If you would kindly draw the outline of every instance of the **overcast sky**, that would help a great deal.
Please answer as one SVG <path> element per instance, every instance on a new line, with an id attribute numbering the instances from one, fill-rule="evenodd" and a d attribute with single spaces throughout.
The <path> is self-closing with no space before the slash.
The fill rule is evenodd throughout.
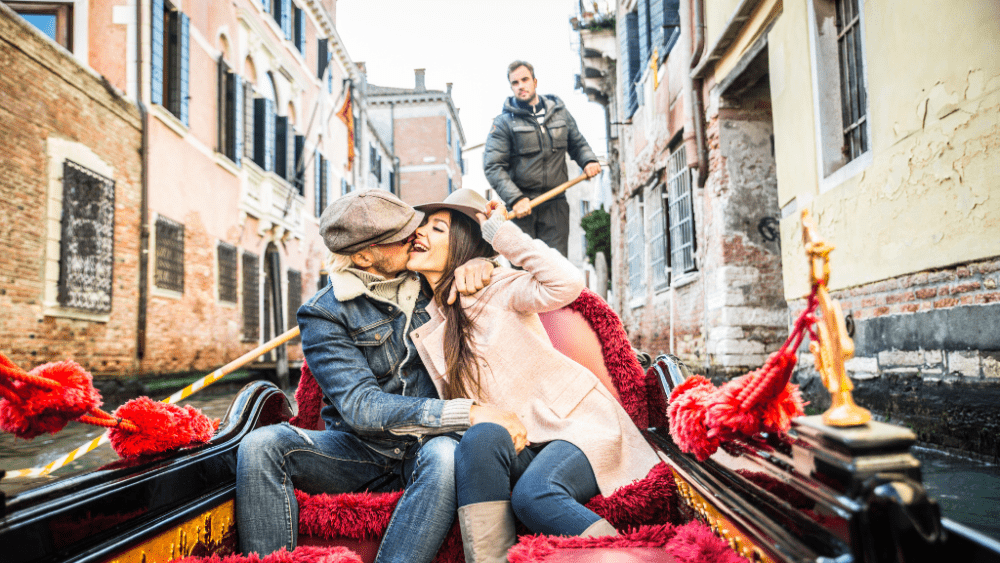
<path id="1" fill-rule="evenodd" d="M 447 82 L 453 83 L 453 98 L 459 109 L 467 147 L 484 142 L 494 117 L 500 113 L 504 99 L 511 94 L 505 75 L 506 66 L 515 59 L 526 60 L 534 64 L 539 93 L 556 95 L 563 99 L 595 153 L 605 155 L 603 107 L 588 100 L 581 90 L 574 90 L 574 76 L 581 71 L 577 48 L 578 38 L 568 21 L 576 12 L 577 0 L 337 0 L 337 29 L 352 59 L 366 64 L 369 82 L 380 86 L 413 87 L 415 68 L 425 68 L 427 89 L 445 90 Z"/>

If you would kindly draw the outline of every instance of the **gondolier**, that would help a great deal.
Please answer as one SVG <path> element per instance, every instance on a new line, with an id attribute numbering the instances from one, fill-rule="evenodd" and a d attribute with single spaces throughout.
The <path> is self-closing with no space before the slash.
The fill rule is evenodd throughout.
<path id="1" fill-rule="evenodd" d="M 568 172 L 565 158 L 567 153 L 591 178 L 600 172 L 601 166 L 561 99 L 554 95 L 539 96 L 536 91 L 537 83 L 532 64 L 517 59 L 509 65 L 507 75 L 513 95 L 505 101 L 502 113 L 495 118 L 485 146 L 484 157 L 484 171 L 490 184 L 511 211 L 515 222 L 526 234 L 542 240 L 566 256 L 568 251 L 569 206 L 564 193 L 532 209 L 528 201 L 568 180 Z"/>

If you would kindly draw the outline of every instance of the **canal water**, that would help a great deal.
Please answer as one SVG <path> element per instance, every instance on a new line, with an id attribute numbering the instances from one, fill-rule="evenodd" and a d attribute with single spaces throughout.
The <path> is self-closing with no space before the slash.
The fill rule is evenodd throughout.
<path id="1" fill-rule="evenodd" d="M 924 447 L 916 447 L 912 451 L 922 464 L 925 487 L 931 497 L 937 499 L 944 516 L 1000 540 L 1000 466 Z M 104 429 L 77 423 L 71 423 L 58 434 L 40 436 L 31 441 L 21 440 L 0 432 L 0 468 L 8 471 L 45 465 L 101 434 Z M 9 495 L 44 483 L 52 479 L 86 472 L 119 459 L 109 445 L 105 444 L 48 477 L 29 479 L 5 479 L 0 482 L 0 490 Z M 238 388 L 224 385 L 217 388 L 208 388 L 181 402 L 198 408 L 211 418 L 222 418 Z M 109 412 L 118 405 L 105 405 Z M 293 403 L 292 392 L 285 392 Z"/>

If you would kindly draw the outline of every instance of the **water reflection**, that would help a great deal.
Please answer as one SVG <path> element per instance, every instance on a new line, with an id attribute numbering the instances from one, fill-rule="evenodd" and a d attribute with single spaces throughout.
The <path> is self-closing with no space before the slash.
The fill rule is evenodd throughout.
<path id="1" fill-rule="evenodd" d="M 930 497 L 937 499 L 942 511 L 943 516 L 977 530 L 995 539 L 1000 540 L 1000 466 L 923 447 L 913 447 L 913 453 L 921 462 L 925 487 Z"/>

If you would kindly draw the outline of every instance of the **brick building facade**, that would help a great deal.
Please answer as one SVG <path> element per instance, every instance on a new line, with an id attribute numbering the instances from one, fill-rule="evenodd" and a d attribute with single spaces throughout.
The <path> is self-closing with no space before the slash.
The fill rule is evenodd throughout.
<path id="1" fill-rule="evenodd" d="M 319 216 L 333 199 L 356 188 L 391 186 L 392 156 L 381 142 L 371 157 L 360 144 L 377 138 L 367 117 L 360 76 L 335 28 L 335 1 L 263 0 L 211 3 L 192 0 L 145 0 L 121 7 L 111 0 L 68 2 L 58 17 L 73 21 L 73 40 L 63 45 L 72 52 L 58 51 L 60 20 L 37 19 L 30 6 L 17 8 L 51 37 L 31 36 L 59 54 L 40 59 L 49 73 L 71 73 L 77 83 L 87 76 L 93 84 L 34 97 L 31 87 L 52 89 L 55 79 L 32 85 L 26 74 L 3 76 L 15 85 L 3 92 L 10 100 L 0 125 L 18 129 L 16 153 L 22 155 L 10 181 L 32 186 L 16 198 L 30 200 L 9 224 L 23 223 L 26 210 L 49 209 L 48 231 L 32 243 L 14 242 L 9 247 L 25 249 L 9 292 L 25 310 L 4 320 L 2 331 L 40 337 L 27 324 L 51 325 L 52 339 L 65 341 L 49 348 L 16 341 L 21 360 L 33 348 L 38 361 L 77 357 L 97 375 L 205 371 L 221 365 L 294 326 L 296 308 L 325 282 L 324 266 L 328 253 L 319 234 Z M 59 239 L 50 233 L 60 226 L 51 184 L 39 184 L 38 172 L 64 156 L 115 182 L 114 288 L 111 311 L 54 310 L 57 288 Z M 255 365 L 280 372 L 302 358 L 295 343 Z M 5 12 L 8 29 L 22 29 L 25 22 L 12 12 Z M 47 101 L 46 112 L 24 104 L 34 99 Z M 28 66 L 32 58 L 20 57 L 13 69 Z M 20 45 L 22 33 L 11 35 L 8 45 Z M 389 173 L 375 168 L 373 163 L 388 165 Z"/>
<path id="2" fill-rule="evenodd" d="M 139 109 L 120 92 L 0 3 L 0 135 L 0 249 L 0 340 L 3 353 L 26 370 L 46 361 L 73 359 L 95 371 L 126 373 L 135 369 L 140 218 L 142 125 Z"/>
<path id="3" fill-rule="evenodd" d="M 416 69 L 414 88 L 387 87 L 368 84 L 367 90 L 370 118 L 382 139 L 386 141 L 398 160 L 398 194 L 405 201 L 413 205 L 445 199 L 449 193 L 462 187 L 463 166 L 462 147 L 466 143 L 458 112 L 451 97 L 451 83 L 445 91 L 426 89 L 424 69 Z"/>

